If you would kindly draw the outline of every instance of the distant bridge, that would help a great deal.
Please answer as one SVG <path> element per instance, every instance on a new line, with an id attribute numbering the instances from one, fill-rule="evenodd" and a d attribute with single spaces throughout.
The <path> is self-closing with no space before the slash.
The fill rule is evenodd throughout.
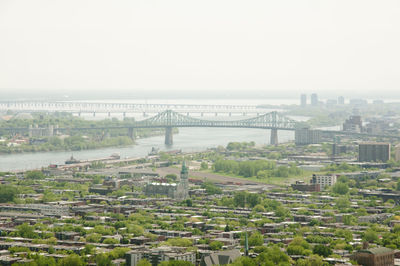
<path id="1" fill-rule="evenodd" d="M 169 145 L 173 143 L 172 136 L 172 128 L 177 127 L 214 127 L 237 128 L 252 128 L 269 129 L 271 130 L 270 143 L 274 145 L 278 144 L 278 137 L 277 130 L 295 130 L 296 121 L 281 115 L 276 112 L 272 112 L 252 118 L 233 121 L 216 121 L 199 119 L 183 115 L 173 111 L 167 110 L 153 117 L 135 123 L 135 128 L 158 128 L 162 127 L 166 128 L 165 140 L 165 144 Z"/>
<path id="2" fill-rule="evenodd" d="M 109 115 L 112 113 L 120 113 L 125 116 L 128 113 L 141 113 L 145 114 L 162 112 L 166 110 L 172 110 L 184 113 L 201 113 L 202 115 L 205 113 L 226 113 L 230 115 L 233 113 L 239 113 L 244 115 L 249 114 L 258 114 L 266 112 L 268 109 L 262 106 L 248 105 L 228 105 L 208 104 L 173 104 L 131 103 L 113 103 L 101 102 L 97 103 L 93 102 L 63 102 L 57 101 L 53 102 L 41 101 L 0 101 L 0 110 L 7 111 L 5 110 L 31 112 L 67 112 L 80 114 L 83 113 L 91 113 L 95 116 L 98 113 L 105 113 Z"/>
<path id="3" fill-rule="evenodd" d="M 239 120 L 227 121 L 207 120 L 195 118 L 175 112 L 171 110 L 167 110 L 145 120 L 137 121 L 131 125 L 122 126 L 75 128 L 58 128 L 57 130 L 63 131 L 66 130 L 82 130 L 105 129 L 129 128 L 129 135 L 134 139 L 135 131 L 134 133 L 135 128 L 166 128 L 165 137 L 165 144 L 172 145 L 173 141 L 173 136 L 172 129 L 182 127 L 202 127 L 237 128 L 246 128 L 269 129 L 271 130 L 270 143 L 274 145 L 278 144 L 278 130 L 295 130 L 296 121 L 279 114 L 278 112 L 272 112 L 259 116 L 251 118 Z"/>
<path id="4" fill-rule="evenodd" d="M 231 128 L 243 128 L 266 129 L 271 130 L 270 139 L 270 144 L 274 145 L 278 144 L 278 130 L 294 131 L 299 122 L 282 115 L 275 111 L 258 116 L 246 119 L 226 121 L 208 120 L 190 117 L 190 116 L 181 114 L 171 110 L 167 110 L 147 119 L 133 122 L 132 124 L 121 126 L 89 127 L 69 128 L 59 128 L 55 127 L 53 131 L 89 130 L 104 129 L 104 130 L 113 129 L 128 129 L 128 134 L 131 138 L 135 138 L 135 129 L 142 128 L 165 128 L 165 144 L 172 145 L 173 141 L 173 136 L 172 129 L 182 127 L 208 127 Z M 389 138 L 400 140 L 400 136 L 384 135 L 373 135 L 365 133 L 360 133 L 341 131 L 325 130 L 321 130 L 322 133 L 326 135 L 342 135 Z M 31 128 L 2 128 L 1 130 L 24 131 L 35 130 Z"/>

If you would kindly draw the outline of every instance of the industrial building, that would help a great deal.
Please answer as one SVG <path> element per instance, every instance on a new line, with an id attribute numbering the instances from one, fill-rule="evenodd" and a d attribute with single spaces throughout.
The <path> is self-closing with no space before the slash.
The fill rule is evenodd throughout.
<path id="1" fill-rule="evenodd" d="M 390 143 L 367 142 L 359 144 L 358 159 L 359 162 L 386 162 L 391 159 L 390 158 Z"/>

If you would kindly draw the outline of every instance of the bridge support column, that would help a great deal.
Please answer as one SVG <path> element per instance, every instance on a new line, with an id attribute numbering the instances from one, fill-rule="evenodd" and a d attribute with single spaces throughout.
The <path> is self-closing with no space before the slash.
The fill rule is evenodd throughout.
<path id="1" fill-rule="evenodd" d="M 278 130 L 276 129 L 271 129 L 270 142 L 271 145 L 278 145 Z"/>
<path id="2" fill-rule="evenodd" d="M 172 127 L 166 127 L 165 130 L 165 145 L 172 145 L 173 143 L 173 136 Z"/>
<path id="3" fill-rule="evenodd" d="M 130 128 L 128 128 L 128 135 L 133 141 L 136 137 L 136 133 L 134 128 L 132 127 Z"/>

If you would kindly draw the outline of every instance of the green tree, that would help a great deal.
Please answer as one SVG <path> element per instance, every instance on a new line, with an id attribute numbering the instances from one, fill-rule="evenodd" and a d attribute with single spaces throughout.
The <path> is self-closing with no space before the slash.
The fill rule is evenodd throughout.
<path id="1" fill-rule="evenodd" d="M 167 240 L 166 243 L 171 246 L 184 247 L 189 247 L 193 245 L 193 244 L 192 240 L 185 238 L 171 238 Z"/>
<path id="2" fill-rule="evenodd" d="M 39 170 L 36 170 L 32 171 L 28 171 L 25 173 L 25 177 L 28 179 L 43 179 L 45 178 L 44 174 L 40 171 Z"/>
<path id="3" fill-rule="evenodd" d="M 269 247 L 264 251 L 255 259 L 256 265 L 271 266 L 276 265 L 283 266 L 287 266 L 291 265 L 289 256 L 282 251 L 278 246 L 271 246 L 273 247 Z"/>
<path id="4" fill-rule="evenodd" d="M 86 236 L 86 241 L 88 242 L 95 243 L 99 243 L 101 239 L 102 235 L 101 237 L 101 234 L 96 233 L 92 233 L 87 235 Z"/>
<path id="5" fill-rule="evenodd" d="M 84 266 L 85 264 L 83 260 L 77 255 L 73 254 L 74 255 L 69 255 L 69 256 L 62 259 L 58 262 L 58 265 L 61 266 Z"/>
<path id="6" fill-rule="evenodd" d="M 301 259 L 297 260 L 295 265 L 298 266 L 329 266 L 329 263 L 323 261 L 321 257 L 317 255 L 312 255 L 305 259 Z"/>
<path id="7" fill-rule="evenodd" d="M 146 259 L 142 259 L 138 261 L 137 266 L 152 266 L 150 262 Z"/>
<path id="8" fill-rule="evenodd" d="M 258 204 L 254 206 L 253 211 L 256 212 L 264 212 L 266 211 L 264 206 L 260 204 Z"/>
<path id="9" fill-rule="evenodd" d="M 336 183 L 332 186 L 332 191 L 337 194 L 344 195 L 348 193 L 349 189 L 348 185 L 346 183 L 338 182 Z"/>
<path id="10" fill-rule="evenodd" d="M 214 241 L 209 244 L 211 250 L 221 250 L 223 246 L 223 243 L 219 241 Z"/>
<path id="11" fill-rule="evenodd" d="M 369 229 L 365 231 L 363 238 L 364 241 L 371 242 L 371 243 L 374 242 L 378 241 L 378 236 L 377 231 L 376 233 L 373 229 Z"/>
<path id="12" fill-rule="evenodd" d="M 336 200 L 336 206 L 338 209 L 342 209 L 349 208 L 350 206 L 350 201 L 348 197 L 341 197 Z"/>
<path id="13" fill-rule="evenodd" d="M 38 234 L 34 232 L 34 227 L 29 225 L 28 223 L 24 223 L 16 227 L 17 228 L 17 232 L 20 237 L 27 238 L 38 238 Z"/>
<path id="14" fill-rule="evenodd" d="M 107 238 L 102 242 L 105 244 L 119 244 L 119 240 L 117 239 L 111 238 Z"/>
<path id="15" fill-rule="evenodd" d="M 218 187 L 213 183 L 208 181 L 206 181 L 200 186 L 204 189 L 205 189 L 207 194 L 209 195 L 222 194 L 222 189 Z"/>
<path id="16" fill-rule="evenodd" d="M 99 266 L 111 266 L 113 265 L 111 261 L 112 261 L 111 258 L 104 253 L 99 253 L 101 254 L 96 255 L 96 265 Z"/>
<path id="17" fill-rule="evenodd" d="M 290 255 L 309 255 L 311 254 L 310 245 L 308 242 L 301 237 L 295 237 L 289 244 L 287 248 L 287 253 Z"/>
<path id="18" fill-rule="evenodd" d="M 313 249 L 313 253 L 321 256 L 326 257 L 330 256 L 332 253 L 332 249 L 328 246 L 320 244 L 316 245 L 315 245 Z"/>
<path id="19" fill-rule="evenodd" d="M 263 245 L 264 241 L 263 235 L 257 231 L 252 233 L 248 240 L 249 246 L 258 246 Z"/>
<path id="20" fill-rule="evenodd" d="M 170 182 L 175 182 L 177 179 L 177 175 L 175 174 L 168 174 L 164 177 Z"/>
<path id="21" fill-rule="evenodd" d="M 0 185 L 0 203 L 4 203 L 13 201 L 16 197 L 18 193 L 16 188 L 14 186 L 6 185 Z"/>
<path id="22" fill-rule="evenodd" d="M 203 170 L 207 170 L 208 168 L 208 163 L 203 161 L 202 163 L 201 161 L 200 169 Z"/>

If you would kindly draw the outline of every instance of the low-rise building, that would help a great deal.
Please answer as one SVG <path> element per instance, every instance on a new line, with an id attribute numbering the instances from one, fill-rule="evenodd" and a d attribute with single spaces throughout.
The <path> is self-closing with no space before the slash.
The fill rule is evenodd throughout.
<path id="1" fill-rule="evenodd" d="M 232 250 L 222 251 L 213 253 L 209 255 L 205 256 L 201 259 L 200 266 L 225 265 L 230 264 L 234 262 L 237 258 L 241 257 L 241 254 L 239 250 L 235 249 Z"/>
<path id="2" fill-rule="evenodd" d="M 148 250 L 149 249 L 136 250 L 128 252 L 125 257 L 127 266 L 136 266 L 140 260 L 145 259 L 149 261 L 153 266 L 159 265 L 162 261 L 179 260 L 183 261 L 187 261 L 193 264 L 197 263 L 196 262 L 196 252 L 190 252 L 178 249 L 166 248 L 156 248 Z"/>
<path id="3" fill-rule="evenodd" d="M 336 182 L 337 178 L 336 175 L 316 175 L 314 174 L 311 180 L 311 184 L 319 184 L 319 185 L 322 190 L 326 188 L 328 186 L 333 186 Z"/>
<path id="4" fill-rule="evenodd" d="M 394 251 L 391 249 L 384 247 L 375 247 L 377 248 L 364 249 L 359 251 L 352 255 L 352 259 L 356 261 L 361 265 L 368 266 L 390 266 L 394 265 Z"/>
<path id="5" fill-rule="evenodd" d="M 320 190 L 320 184 L 313 183 L 309 184 L 308 184 L 303 181 L 296 181 L 296 183 L 295 184 L 291 184 L 292 189 L 304 192 L 319 192 Z"/>

